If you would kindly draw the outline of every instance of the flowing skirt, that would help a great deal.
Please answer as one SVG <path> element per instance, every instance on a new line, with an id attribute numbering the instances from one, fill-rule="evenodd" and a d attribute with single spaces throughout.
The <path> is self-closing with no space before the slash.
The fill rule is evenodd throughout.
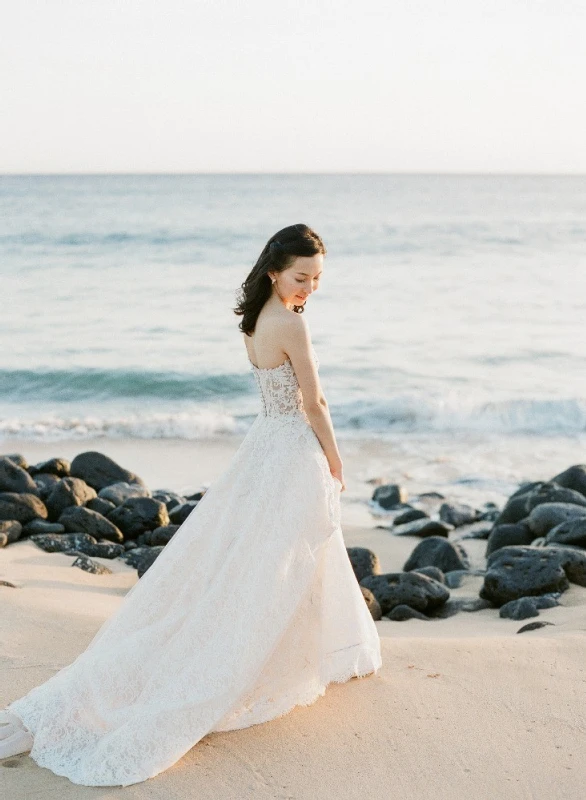
<path id="1" fill-rule="evenodd" d="M 308 705 L 324 694 L 327 684 L 376 672 L 381 666 L 380 639 L 348 558 L 340 525 L 340 482 L 333 478 L 316 434 L 301 416 L 275 417 L 260 415 L 256 418 L 225 472 L 214 482 L 153 563 L 75 661 L 7 707 L 35 737 L 30 756 L 42 766 L 78 784 L 92 786 L 125 786 L 151 778 L 173 765 L 207 733 L 246 727 L 282 716 L 297 705 Z"/>

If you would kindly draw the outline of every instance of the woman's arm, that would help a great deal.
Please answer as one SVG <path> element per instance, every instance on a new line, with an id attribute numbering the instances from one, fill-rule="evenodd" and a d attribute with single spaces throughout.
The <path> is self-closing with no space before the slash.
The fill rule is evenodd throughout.
<path id="1" fill-rule="evenodd" d="M 327 401 L 323 392 L 314 358 L 309 327 L 301 315 L 292 315 L 283 327 L 283 349 L 291 361 L 302 393 L 305 412 L 327 458 L 331 472 L 341 483 L 345 490 L 342 461 L 338 448 Z"/>

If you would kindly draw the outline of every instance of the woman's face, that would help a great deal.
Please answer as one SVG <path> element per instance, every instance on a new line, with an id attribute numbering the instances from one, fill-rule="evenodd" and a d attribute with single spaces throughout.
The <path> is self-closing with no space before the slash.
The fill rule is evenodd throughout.
<path id="1" fill-rule="evenodd" d="M 319 253 L 312 256 L 297 256 L 291 266 L 281 272 L 273 273 L 272 277 L 276 278 L 275 286 L 284 301 L 296 305 L 304 305 L 308 297 L 319 287 L 319 283 L 323 270 L 323 264 L 324 258 L 323 254 Z"/>

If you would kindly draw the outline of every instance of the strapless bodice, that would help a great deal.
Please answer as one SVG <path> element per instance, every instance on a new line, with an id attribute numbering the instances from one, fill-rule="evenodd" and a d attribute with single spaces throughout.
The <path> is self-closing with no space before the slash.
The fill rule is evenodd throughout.
<path id="1" fill-rule="evenodd" d="M 256 366 L 248 359 L 259 388 L 263 407 L 261 413 L 265 416 L 278 416 L 301 415 L 306 417 L 303 402 L 302 393 L 290 359 L 288 358 L 282 364 L 272 368 L 260 368 Z M 313 357 L 317 367 L 319 367 L 319 359 L 312 347 Z"/>

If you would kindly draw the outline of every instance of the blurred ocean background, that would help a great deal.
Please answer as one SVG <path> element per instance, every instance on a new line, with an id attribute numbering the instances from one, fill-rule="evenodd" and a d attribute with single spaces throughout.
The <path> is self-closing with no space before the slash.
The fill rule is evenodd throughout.
<path id="1" fill-rule="evenodd" d="M 0 176 L 0 439 L 52 442 L 97 439 L 207 439 L 245 433 L 261 405 L 233 308 L 239 288 L 268 238 L 282 226 L 302 221 L 317 229 L 328 249 L 320 288 L 309 298 L 306 310 L 338 439 L 378 440 L 432 449 L 440 440 L 466 451 L 467 444 L 476 442 L 475 476 L 483 475 L 481 442 L 490 440 L 492 450 L 521 443 L 527 461 L 550 441 L 566 442 L 572 455 L 586 442 L 586 177 L 455 175 L 251 175 Z"/>

